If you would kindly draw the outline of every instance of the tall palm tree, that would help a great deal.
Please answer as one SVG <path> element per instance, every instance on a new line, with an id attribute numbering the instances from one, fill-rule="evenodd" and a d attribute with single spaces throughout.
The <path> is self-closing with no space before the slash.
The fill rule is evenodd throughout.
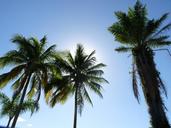
<path id="1" fill-rule="evenodd" d="M 30 97 L 36 96 L 36 100 L 34 101 L 38 102 L 41 94 L 41 88 L 46 89 L 47 82 L 50 74 L 52 72 L 56 72 L 56 74 L 59 74 L 60 72 L 56 67 L 52 61 L 54 57 L 56 54 L 55 49 L 55 45 L 53 45 L 46 49 L 45 46 L 47 43 L 46 37 L 43 37 L 40 41 L 37 39 L 32 37 L 30 38 L 26 38 L 21 35 L 16 35 L 12 40 L 13 43 L 17 44 L 18 48 L 17 50 L 12 50 L 7 53 L 2 57 L 0 59 L 0 66 L 1 68 L 9 65 L 13 65 L 14 67 L 8 72 L 1 75 L 0 76 L 0 87 L 3 88 L 10 81 L 15 79 L 15 81 L 13 85 L 12 86 L 14 90 L 13 100 L 16 96 L 21 93 L 20 104 L 19 102 L 19 107 L 16 113 L 12 124 L 12 128 L 14 128 L 21 110 L 21 107 L 25 98 L 26 94 Z"/>
<path id="2" fill-rule="evenodd" d="M 0 93 L 0 104 L 2 105 L 1 109 L 1 113 L 0 114 L 3 118 L 3 116 L 8 116 L 9 119 L 6 127 L 9 127 L 12 119 L 14 118 L 15 114 L 16 113 L 19 106 L 19 96 L 18 96 L 13 100 L 8 97 L 8 96 L 3 93 Z M 36 109 L 36 112 L 39 108 L 38 104 L 35 104 L 35 101 L 34 101 L 30 99 L 25 101 L 24 101 L 21 107 L 21 111 L 20 114 L 21 114 L 27 111 L 31 111 L 31 116 L 33 113 L 33 111 L 34 113 Z"/>
<path id="3" fill-rule="evenodd" d="M 61 80 L 57 80 L 57 82 L 53 81 L 52 83 L 58 85 L 56 91 L 55 90 L 50 101 L 50 103 L 52 107 L 58 102 L 65 101 L 69 94 L 71 94 L 75 95 L 74 112 L 74 119 L 73 128 L 77 128 L 77 112 L 81 113 L 82 112 L 85 100 L 87 100 L 92 105 L 92 101 L 88 93 L 87 89 L 89 89 L 97 94 L 101 97 L 102 97 L 101 91 L 102 87 L 100 84 L 103 82 L 108 82 L 102 76 L 104 72 L 100 69 L 106 66 L 102 63 L 96 64 L 96 58 L 94 57 L 95 51 L 94 51 L 90 54 L 89 55 L 85 54 L 84 49 L 82 45 L 78 44 L 74 58 L 69 51 L 65 59 L 56 62 L 56 64 L 60 67 L 63 72 L 63 76 Z"/>
<path id="4" fill-rule="evenodd" d="M 115 12 L 116 18 L 117 16 L 118 21 L 113 24 L 108 30 L 115 36 L 116 41 L 120 42 L 121 46 L 118 48 L 116 48 L 116 51 L 121 52 L 131 52 L 133 59 L 133 69 L 132 74 L 133 88 L 134 94 L 139 102 L 139 96 L 136 77 L 136 73 L 138 73 L 140 78 L 145 99 L 147 103 L 148 107 L 148 111 L 150 115 L 151 121 L 150 121 L 153 128 L 170 128 L 166 115 L 165 110 L 165 106 L 161 96 L 162 91 L 167 95 L 166 91 L 165 86 L 162 81 L 159 74 L 160 74 L 156 68 L 154 60 L 154 53 L 153 49 L 171 44 L 171 41 L 168 40 L 169 36 L 163 33 L 171 27 L 171 23 L 165 25 L 161 27 L 162 24 L 168 16 L 168 13 L 164 14 L 158 20 L 152 19 L 153 20 L 148 19 L 147 14 L 146 7 L 137 1 L 134 8 L 129 8 L 128 13 L 122 12 L 121 11 Z"/>

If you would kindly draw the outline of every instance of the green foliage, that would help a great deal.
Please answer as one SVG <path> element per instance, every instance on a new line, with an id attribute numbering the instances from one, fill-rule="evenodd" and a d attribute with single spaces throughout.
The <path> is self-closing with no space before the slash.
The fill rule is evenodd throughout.
<path id="1" fill-rule="evenodd" d="M 116 16 L 118 20 L 118 22 L 114 23 L 108 30 L 116 37 L 114 38 L 125 46 L 124 50 L 127 49 L 126 46 L 130 46 L 127 48 L 133 48 L 143 46 L 152 48 L 159 47 L 171 44 L 171 41 L 168 40 L 169 36 L 166 36 L 162 34 L 171 27 L 171 23 L 169 23 L 165 25 L 162 27 L 162 23 L 167 19 L 168 15 L 168 13 L 167 13 L 163 15 L 158 19 L 151 19 L 153 20 L 148 19 L 147 15 L 147 11 L 145 6 L 143 6 L 139 1 L 135 4 L 134 8 L 130 8 L 128 11 L 128 13 L 122 12 L 120 11 L 115 13 Z"/>
<path id="2" fill-rule="evenodd" d="M 29 98 L 34 97 L 32 96 L 37 95 L 37 101 L 38 101 L 40 97 L 38 93 L 40 93 L 41 88 L 45 88 L 47 84 L 48 78 L 50 74 L 54 73 L 59 76 L 60 76 L 60 70 L 56 68 L 56 66 L 53 62 L 53 61 L 58 55 L 58 54 L 55 50 L 55 45 L 50 46 L 46 49 L 45 47 L 47 43 L 46 39 L 48 38 L 44 37 L 39 41 L 38 39 L 32 37 L 30 38 L 25 38 L 25 37 L 21 35 L 17 35 L 12 38 L 12 42 L 16 44 L 19 48 L 16 50 L 12 50 L 7 53 L 2 57 L 0 59 L 0 67 L 2 68 L 9 65 L 13 65 L 14 67 L 10 72 L 0 75 L 0 87 L 3 88 L 8 83 L 12 80 L 13 80 L 17 79 L 12 86 L 14 90 L 14 95 L 17 95 L 22 92 L 25 83 L 28 75 L 29 73 L 31 76 L 30 89 L 28 93 Z"/>
<path id="3" fill-rule="evenodd" d="M 166 46 L 171 44 L 171 41 L 169 40 L 169 36 L 164 33 L 171 28 L 171 22 L 163 26 L 163 22 L 168 18 L 168 13 L 166 13 L 157 19 L 149 19 L 147 16 L 147 11 L 146 7 L 139 1 L 137 1 L 134 7 L 129 9 L 127 13 L 119 11 L 115 13 L 117 20 L 108 30 L 114 35 L 116 41 L 117 41 L 122 45 L 114 50 L 118 52 L 131 52 L 133 60 L 132 69 L 132 83 L 134 95 L 139 103 L 139 96 L 137 78 L 137 73 L 141 81 L 143 93 L 147 103 L 152 125 L 155 128 L 170 128 L 166 115 L 165 110 L 165 106 L 160 93 L 164 93 L 167 96 L 166 88 L 165 87 L 156 68 L 154 60 L 154 56 L 153 49 L 160 47 Z"/>
<path id="4" fill-rule="evenodd" d="M 41 40 L 37 40 L 39 39 L 33 37 L 27 38 L 21 35 L 17 35 L 12 38 L 12 42 L 17 45 L 17 49 L 16 50 L 12 50 L 8 52 L 2 57 L 0 57 L 0 68 L 2 68 L 8 66 L 13 66 L 10 72 L 0 75 L 0 88 L 2 88 L 6 86 L 10 81 L 13 81 L 12 87 L 14 91 L 13 96 L 14 101 L 16 97 L 20 94 L 22 94 L 21 98 L 20 99 L 20 106 L 16 115 L 13 122 L 12 127 L 16 127 L 14 126 L 17 120 L 18 116 L 20 112 L 26 111 L 25 106 L 27 106 L 27 104 L 23 103 L 26 93 L 29 99 L 34 98 L 35 100 L 35 104 L 38 104 L 38 102 L 40 98 L 42 89 L 46 92 L 47 84 L 49 79 L 52 75 L 52 74 L 57 77 L 61 77 L 61 72 L 59 66 L 58 68 L 54 62 L 54 61 L 59 55 L 55 50 L 55 45 L 50 46 L 46 50 L 47 41 L 45 36 Z M 31 109 L 33 113 L 33 106 L 28 106 L 30 107 L 26 109 Z M 45 97 L 48 97 L 49 93 L 45 93 Z"/>
<path id="5" fill-rule="evenodd" d="M 14 117 L 16 113 L 18 108 L 19 108 L 19 102 L 20 96 L 17 96 L 13 101 L 13 99 L 11 100 L 8 96 L 3 93 L 0 93 L 0 97 L 1 111 L 0 115 L 3 117 L 3 116 L 7 116 L 12 118 Z M 24 102 L 21 107 L 21 112 L 20 114 L 27 112 L 25 111 L 30 111 L 31 113 L 32 114 L 39 109 L 39 105 L 34 103 L 36 102 L 30 99 L 25 101 Z"/>
<path id="6" fill-rule="evenodd" d="M 171 23 L 165 24 L 167 25 L 162 26 L 163 22 L 167 19 L 168 15 L 168 13 L 166 13 L 159 18 L 155 20 L 156 19 L 152 19 L 152 20 L 147 17 L 147 11 L 146 6 L 142 5 L 140 1 L 137 1 L 134 7 L 135 8 L 129 8 L 128 13 L 122 12 L 121 11 L 115 12 L 116 18 L 117 16 L 118 21 L 113 24 L 108 30 L 115 36 L 116 41 L 120 42 L 121 46 L 115 49 L 118 52 L 131 52 L 134 57 L 135 53 L 139 51 L 139 53 L 141 49 L 149 49 L 156 48 L 169 45 L 171 44 L 171 42 L 168 35 L 164 35 L 165 31 L 170 29 L 171 27 Z M 138 91 L 136 76 L 137 71 L 135 64 L 133 64 L 132 76 L 133 80 L 133 88 L 134 94 L 138 101 Z M 161 82 L 162 87 L 160 88 L 165 88 L 161 80 L 158 81 Z M 135 62 L 133 58 L 133 63 Z"/>
<path id="7" fill-rule="evenodd" d="M 102 63 L 96 64 L 96 58 L 94 57 L 95 51 L 94 51 L 88 55 L 84 53 L 84 49 L 82 45 L 78 44 L 77 47 L 76 52 L 74 57 L 72 56 L 70 52 L 68 52 L 65 58 L 60 60 L 61 61 L 57 60 L 57 64 L 61 69 L 63 72 L 61 82 L 59 80 L 55 80 L 57 81 L 51 83 L 56 84 L 56 88 L 58 88 L 54 92 L 50 101 L 51 106 L 53 106 L 57 103 L 66 100 L 66 98 L 70 95 L 75 94 L 77 91 L 77 98 L 76 100 L 78 108 L 79 113 L 81 114 L 84 104 L 84 100 L 88 101 L 92 105 L 92 101 L 88 93 L 88 90 L 90 90 L 102 97 L 101 91 L 103 87 L 99 84 L 105 82 L 105 83 L 109 83 L 101 76 L 105 73 L 100 69 L 106 66 Z"/>

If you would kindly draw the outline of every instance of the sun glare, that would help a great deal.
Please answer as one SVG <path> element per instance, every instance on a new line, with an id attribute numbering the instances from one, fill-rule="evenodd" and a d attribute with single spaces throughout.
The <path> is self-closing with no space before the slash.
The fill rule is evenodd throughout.
<path id="1" fill-rule="evenodd" d="M 75 56 L 75 52 L 77 45 L 78 44 L 82 44 L 84 47 L 85 53 L 88 54 L 89 54 L 95 50 L 96 51 L 95 56 L 97 59 L 97 61 L 101 61 L 103 57 L 102 56 L 103 54 L 101 49 L 102 49 L 101 47 L 96 44 L 98 43 L 93 40 L 88 39 L 84 38 L 85 39 L 81 38 L 83 39 L 70 39 L 67 41 L 66 42 L 65 44 L 67 44 L 63 47 L 65 47 L 65 50 L 69 50 L 73 56 L 74 54 Z"/>

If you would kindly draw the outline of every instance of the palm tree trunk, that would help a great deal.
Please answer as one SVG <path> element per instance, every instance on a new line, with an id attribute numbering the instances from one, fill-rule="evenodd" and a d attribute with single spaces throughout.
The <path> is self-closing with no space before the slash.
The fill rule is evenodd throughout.
<path id="1" fill-rule="evenodd" d="M 26 81 L 24 89 L 20 100 L 19 107 L 18 111 L 17 111 L 15 116 L 14 117 L 14 118 L 11 128 L 15 128 L 17 122 L 20 112 L 21 105 L 23 104 L 24 100 L 27 90 L 28 85 L 31 77 L 31 75 L 28 75 L 27 81 Z"/>
<path id="2" fill-rule="evenodd" d="M 13 117 L 9 117 L 8 123 L 6 127 L 9 128 L 12 118 Z"/>
<path id="3" fill-rule="evenodd" d="M 159 77 L 159 74 L 155 66 L 153 55 L 152 51 L 148 51 L 142 50 L 140 54 L 140 51 L 135 57 L 137 67 L 139 75 L 141 80 L 143 91 L 148 107 L 148 111 L 150 115 L 150 121 L 153 128 L 170 128 L 168 120 L 166 116 L 164 103 L 161 97 L 160 87 L 161 87 L 158 77 Z"/>
<path id="4" fill-rule="evenodd" d="M 77 94 L 78 88 L 76 87 L 75 97 L 75 101 L 74 112 L 74 119 L 73 128 L 77 128 Z"/>

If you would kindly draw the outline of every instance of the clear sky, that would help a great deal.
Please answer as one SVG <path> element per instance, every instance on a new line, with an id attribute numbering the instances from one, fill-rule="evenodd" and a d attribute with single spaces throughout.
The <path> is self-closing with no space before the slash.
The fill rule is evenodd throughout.
<path id="1" fill-rule="evenodd" d="M 114 12 L 119 10 L 124 11 L 135 4 L 135 0 L 0 0 L 0 56 L 1 56 L 8 51 L 15 48 L 15 45 L 10 42 L 10 39 L 16 34 L 22 34 L 27 37 L 32 36 L 39 38 L 43 37 L 45 34 L 48 37 L 49 45 L 53 44 L 57 44 L 57 50 L 70 50 L 73 52 L 77 43 L 82 43 L 88 51 L 96 49 L 96 56 L 99 61 L 104 63 L 108 66 L 105 69 L 105 78 L 111 83 L 108 85 L 104 85 L 104 89 L 103 92 L 104 98 L 102 99 L 91 93 L 92 99 L 94 103 L 93 107 L 86 103 L 82 115 L 82 116 L 78 118 L 78 128 L 148 128 L 149 124 L 147 109 L 142 93 L 141 94 L 141 103 L 138 104 L 132 92 L 131 76 L 129 73 L 131 70 L 131 57 L 127 54 L 117 54 L 114 50 L 118 43 L 114 41 L 114 37 L 106 30 L 110 25 L 115 22 Z M 43 99 L 43 94 L 40 103 L 41 107 L 38 113 L 34 114 L 31 118 L 29 113 L 20 116 L 20 119 L 17 126 L 21 128 L 68 128 L 72 128 L 73 118 L 73 96 L 63 105 L 57 104 L 53 109 L 46 105 Z M 157 52 L 155 59 L 157 65 L 168 91 L 168 99 L 164 99 L 168 110 L 167 114 L 171 121 L 171 67 L 170 69 L 171 61 L 171 57 L 165 52 Z M 171 12 L 171 0 L 142 0 L 147 6 L 150 18 L 155 18 L 159 17 L 166 12 Z M 10 95 L 11 95 L 10 83 L 4 91 Z M 0 124 L 6 125 L 8 119 L 4 118 L 0 120 Z M 170 16 L 168 21 L 171 21 L 171 14 Z M 139 92 L 142 92 L 141 87 Z M 4 71 L 0 71 L 1 74 Z"/>

